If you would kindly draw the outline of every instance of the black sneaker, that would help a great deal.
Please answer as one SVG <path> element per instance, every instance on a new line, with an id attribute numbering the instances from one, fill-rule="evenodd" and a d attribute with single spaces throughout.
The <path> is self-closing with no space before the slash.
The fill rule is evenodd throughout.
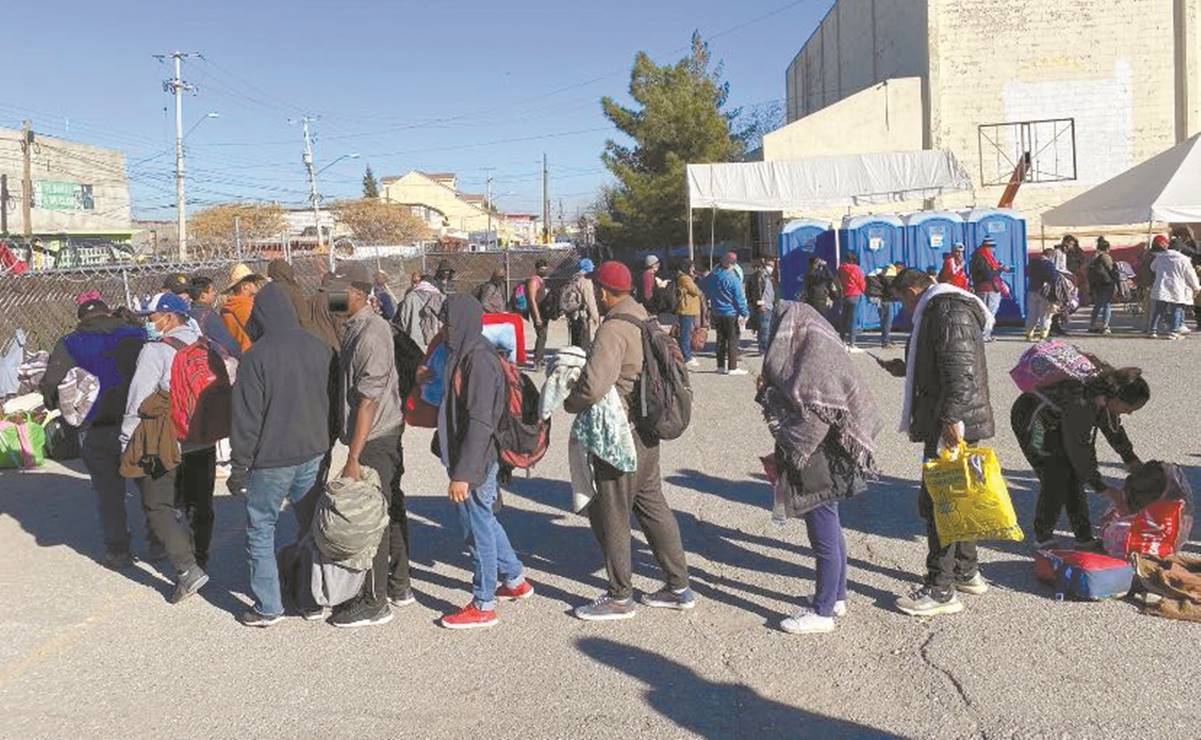
<path id="1" fill-rule="evenodd" d="M 179 575 L 175 590 L 170 599 L 170 603 L 176 604 L 198 592 L 209 580 L 209 576 L 198 565 L 194 565 Z"/>
<path id="2" fill-rule="evenodd" d="M 245 626 L 262 628 L 271 626 L 278 623 L 283 620 L 283 615 L 267 616 L 259 613 L 253 609 L 248 609 L 239 616 L 239 622 Z"/>
<path id="3" fill-rule="evenodd" d="M 398 592 L 389 593 L 388 601 L 392 606 L 401 607 L 414 604 L 416 600 L 414 593 L 411 588 Z"/>
<path id="4" fill-rule="evenodd" d="M 100 561 L 103 566 L 115 570 L 121 570 L 133 566 L 133 559 L 129 552 L 116 552 L 110 551 L 105 554 Z"/>
<path id="5" fill-rule="evenodd" d="M 358 599 L 345 608 L 336 612 L 330 621 L 335 627 L 346 628 L 354 628 L 386 624 L 393 619 L 393 614 L 387 601 L 376 604 L 366 599 Z"/>
<path id="6" fill-rule="evenodd" d="M 585 621 L 605 621 L 629 619 L 635 616 L 636 611 L 633 599 L 629 598 L 622 600 L 616 599 L 608 595 L 602 595 L 590 604 L 574 608 L 574 615 L 578 618 Z"/>
<path id="7" fill-rule="evenodd" d="M 641 598 L 642 603 L 650 607 L 680 610 L 689 610 L 695 607 L 696 599 L 691 589 L 686 587 L 680 591 L 674 591 L 665 587 L 656 592 L 649 594 L 643 594 Z"/>

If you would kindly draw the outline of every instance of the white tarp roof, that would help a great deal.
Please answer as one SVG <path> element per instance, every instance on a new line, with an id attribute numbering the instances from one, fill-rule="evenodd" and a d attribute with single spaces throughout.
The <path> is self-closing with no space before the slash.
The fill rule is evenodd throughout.
<path id="1" fill-rule="evenodd" d="M 1201 133 L 1179 144 L 1044 213 L 1041 221 L 1048 226 L 1079 226 L 1129 224 L 1152 222 L 1201 222 Z"/>
<path id="2" fill-rule="evenodd" d="M 930 198 L 971 188 L 970 177 L 949 151 L 925 150 L 812 158 L 798 160 L 743 163 L 687 164 L 690 207 L 751 211 L 794 211 L 813 208 L 880 204 Z"/>

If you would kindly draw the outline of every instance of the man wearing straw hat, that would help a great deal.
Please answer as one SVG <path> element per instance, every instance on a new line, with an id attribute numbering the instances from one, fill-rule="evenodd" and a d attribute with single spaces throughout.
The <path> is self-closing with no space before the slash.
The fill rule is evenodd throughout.
<path id="1" fill-rule="evenodd" d="M 257 293 L 259 284 L 263 278 L 243 263 L 239 263 L 231 269 L 228 287 L 224 291 L 228 296 L 221 310 L 222 319 L 242 351 L 246 351 L 252 344 L 247 328 L 253 306 L 254 295 Z"/>

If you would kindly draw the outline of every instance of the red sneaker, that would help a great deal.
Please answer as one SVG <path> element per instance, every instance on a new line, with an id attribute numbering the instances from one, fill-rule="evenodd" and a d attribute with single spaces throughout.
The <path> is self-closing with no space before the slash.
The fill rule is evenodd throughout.
<path id="1" fill-rule="evenodd" d="M 478 609 L 473 601 L 457 612 L 443 616 L 440 621 L 443 627 L 450 629 L 468 629 L 492 627 L 499 623 L 495 610 L 485 611 Z"/>
<path id="2" fill-rule="evenodd" d="M 513 601 L 522 600 L 531 597 L 535 592 L 531 583 L 527 580 L 515 587 L 509 587 L 502 584 L 496 589 L 496 598 Z"/>

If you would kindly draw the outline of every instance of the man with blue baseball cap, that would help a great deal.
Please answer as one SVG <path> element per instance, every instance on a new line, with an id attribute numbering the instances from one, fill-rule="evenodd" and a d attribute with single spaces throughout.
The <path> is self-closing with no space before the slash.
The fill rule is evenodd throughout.
<path id="1" fill-rule="evenodd" d="M 172 364 L 177 350 L 195 343 L 201 337 L 194 323 L 189 321 L 189 305 L 182 297 L 170 292 L 163 292 L 154 296 L 139 313 L 144 316 L 147 339 L 138 356 L 135 372 L 130 383 L 120 435 L 121 449 L 127 448 L 141 421 L 139 412 L 145 401 L 158 392 L 170 393 Z M 182 466 L 166 470 L 159 466 L 148 466 L 147 473 L 136 479 L 149 528 L 158 541 L 164 545 L 167 555 L 178 574 L 171 602 L 176 603 L 195 593 L 208 582 L 209 578 L 202 566 L 198 564 L 191 537 L 176 515 L 176 480 Z M 202 447 L 185 443 L 181 449 L 185 457 Z"/>
<path id="2" fill-rule="evenodd" d="M 563 291 L 560 305 L 568 321 L 571 344 L 587 351 L 590 349 L 592 336 L 599 325 L 599 313 L 597 305 L 595 288 L 590 278 L 596 267 L 591 259 L 583 258 L 578 262 L 578 270 Z"/>

